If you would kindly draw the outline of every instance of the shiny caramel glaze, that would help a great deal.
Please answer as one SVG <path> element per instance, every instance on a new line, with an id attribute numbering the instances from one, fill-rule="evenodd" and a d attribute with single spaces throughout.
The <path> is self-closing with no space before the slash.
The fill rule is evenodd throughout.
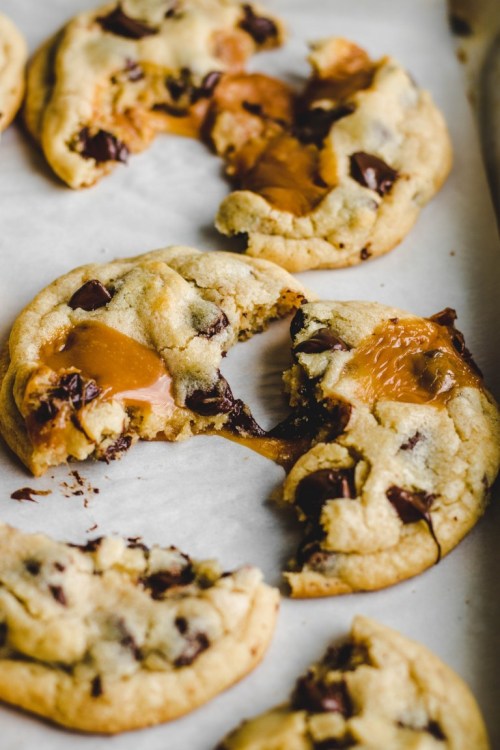
<path id="1" fill-rule="evenodd" d="M 454 347 L 449 329 L 429 320 L 419 319 L 401 319 L 394 318 L 378 326 L 372 334 L 361 342 L 351 360 L 346 364 L 343 375 L 354 379 L 358 384 L 358 395 L 363 401 L 371 404 L 380 400 L 388 400 L 419 404 L 445 405 L 458 387 L 482 388 L 482 379 L 459 354 Z"/>
<path id="2" fill-rule="evenodd" d="M 114 397 L 128 405 L 149 404 L 161 407 L 172 405 L 171 378 L 162 359 L 156 352 L 128 336 L 96 321 L 79 324 L 42 348 L 40 355 L 41 362 L 55 371 L 75 369 L 85 377 L 94 380 L 102 390 L 105 397 Z"/>
<path id="3" fill-rule="evenodd" d="M 299 458 L 310 446 L 310 439 L 304 439 L 290 440 L 265 436 L 242 436 L 226 430 L 211 433 L 220 436 L 237 443 L 256 452 L 281 466 L 288 472 Z"/>

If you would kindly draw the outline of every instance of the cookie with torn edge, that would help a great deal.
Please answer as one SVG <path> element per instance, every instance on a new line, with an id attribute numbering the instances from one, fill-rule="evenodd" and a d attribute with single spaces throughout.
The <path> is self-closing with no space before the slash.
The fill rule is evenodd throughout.
<path id="1" fill-rule="evenodd" d="M 449 172 L 452 160 L 450 140 L 444 119 L 427 92 L 419 88 L 402 66 L 390 56 L 374 62 L 360 47 L 342 38 L 328 38 L 313 45 L 310 59 L 314 73 L 296 102 L 291 118 L 285 101 L 277 113 L 277 98 L 263 93 L 263 85 L 255 85 L 229 123 L 230 116 L 222 106 L 219 124 L 215 115 L 213 142 L 218 152 L 225 158 L 236 188 L 220 205 L 215 225 L 224 235 L 247 235 L 247 254 L 272 260 L 290 271 L 350 266 L 393 249 L 411 229 L 423 205 L 439 190 Z"/>
<path id="2" fill-rule="evenodd" d="M 342 645 L 331 645 L 322 661 L 312 666 L 304 677 L 299 679 L 289 702 L 247 721 L 226 737 L 216 750 L 336 750 L 343 748 L 366 750 L 487 750 L 490 746 L 482 716 L 475 700 L 468 687 L 456 673 L 425 647 L 366 617 L 356 616 L 349 637 Z"/>
<path id="3" fill-rule="evenodd" d="M 251 671 L 262 658 L 273 634 L 280 594 L 263 583 L 260 571 L 250 566 L 225 574 L 214 561 L 195 561 L 174 547 L 149 549 L 145 545 L 111 537 L 96 539 L 81 547 L 54 541 L 41 534 L 27 534 L 1 524 L 0 597 L 0 699 L 71 728 L 89 732 L 114 733 L 167 721 L 189 712 L 214 697 Z"/>
<path id="4" fill-rule="evenodd" d="M 0 13 L 0 131 L 4 130 L 13 120 L 19 108 L 23 97 L 25 86 L 25 67 L 27 56 L 27 47 L 23 36 L 9 18 Z"/>
<path id="5" fill-rule="evenodd" d="M 197 136 L 209 104 L 211 96 L 223 72 L 240 70 L 250 55 L 259 50 L 280 46 L 284 37 L 283 26 L 279 20 L 250 3 L 244 4 L 231 0 L 122 0 L 78 15 L 36 52 L 29 67 L 24 115 L 28 129 L 41 146 L 47 161 L 60 178 L 73 188 L 90 186 L 112 170 L 118 162 L 126 162 L 130 154 L 143 150 L 159 132 L 173 132 Z"/>
<path id="6" fill-rule="evenodd" d="M 9 446 L 36 476 L 69 459 L 82 460 L 90 456 L 108 461 L 120 456 L 137 438 L 181 440 L 193 434 L 224 429 L 240 435 L 264 434 L 243 402 L 235 397 L 219 369 L 222 357 L 234 343 L 264 329 L 272 319 L 282 317 L 300 306 L 306 294 L 302 285 L 282 269 L 269 262 L 216 251 L 203 253 L 191 248 L 176 246 L 131 258 L 80 267 L 55 280 L 28 305 L 15 322 L 0 369 L 0 431 Z"/>
<path id="7" fill-rule="evenodd" d="M 286 576 L 294 597 L 324 596 L 386 587 L 420 573 L 453 549 L 481 517 L 500 464 L 500 420 L 497 406 L 454 323 L 457 314 L 449 308 L 427 319 L 373 302 L 326 302 L 307 303 L 297 312 L 291 326 L 294 363 L 284 378 L 294 412 L 273 433 L 286 438 L 309 436 L 309 446 L 290 471 L 283 486 L 283 499 L 294 506 L 304 526 L 304 538 Z"/>

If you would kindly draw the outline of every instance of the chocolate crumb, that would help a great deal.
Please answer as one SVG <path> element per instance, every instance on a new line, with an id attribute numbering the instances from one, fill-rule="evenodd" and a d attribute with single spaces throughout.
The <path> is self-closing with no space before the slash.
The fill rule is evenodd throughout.
<path id="1" fill-rule="evenodd" d="M 407 451 L 413 449 L 417 443 L 424 439 L 424 436 L 418 431 L 406 441 L 400 445 L 400 450 Z"/>
<path id="2" fill-rule="evenodd" d="M 39 502 L 32 496 L 46 496 L 51 494 L 51 490 L 36 490 L 28 487 L 24 487 L 20 489 L 13 492 L 10 496 L 11 498 L 20 502 L 25 501 L 35 502 L 33 503 Z"/>

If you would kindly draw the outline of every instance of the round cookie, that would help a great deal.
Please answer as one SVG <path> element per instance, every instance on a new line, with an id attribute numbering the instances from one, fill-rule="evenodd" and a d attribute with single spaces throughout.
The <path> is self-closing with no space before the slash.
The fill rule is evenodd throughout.
<path id="1" fill-rule="evenodd" d="M 330 38 L 315 44 L 310 58 L 313 74 L 298 102 L 292 122 L 282 113 L 277 120 L 265 98 L 259 99 L 259 91 L 254 91 L 248 116 L 255 130 L 255 118 L 263 119 L 265 135 L 258 149 L 251 143 L 239 143 L 227 127 L 225 143 L 218 139 L 218 153 L 228 153 L 229 165 L 238 188 L 221 203 L 216 220 L 217 229 L 226 235 L 247 234 L 247 254 L 272 260 L 292 272 L 316 268 L 333 268 L 353 265 L 391 250 L 410 230 L 423 206 L 441 187 L 451 167 L 451 146 L 445 122 L 427 92 L 419 88 L 400 64 L 388 56 L 374 63 L 362 49 L 344 39 Z"/>
<path id="2" fill-rule="evenodd" d="M 305 305 L 297 313 L 291 325 L 295 365 L 284 375 L 294 413 L 273 433 L 290 438 L 309 435 L 310 447 L 298 460 L 286 478 L 283 489 L 283 501 L 293 504 L 305 526 L 305 537 L 286 576 L 294 596 L 321 596 L 382 588 L 420 573 L 453 549 L 483 514 L 489 491 L 500 465 L 500 422 L 497 404 L 487 390 L 459 331 L 454 328 L 455 313 L 449 308 L 427 320 L 397 309 L 370 302 L 316 302 Z"/>
<path id="3" fill-rule="evenodd" d="M 263 14 L 256 6 L 229 0 L 162 0 L 125 0 L 121 3 L 113 2 L 92 11 L 82 13 L 69 22 L 60 33 L 44 44 L 34 56 L 29 69 L 25 114 L 25 121 L 31 133 L 40 143 L 49 164 L 62 180 L 74 188 L 89 186 L 113 169 L 117 162 L 126 162 L 130 153 L 144 149 L 158 132 L 169 131 L 190 135 L 198 133 L 214 89 L 223 73 L 241 69 L 247 58 L 258 50 L 280 45 L 285 34 L 279 20 Z"/>
<path id="4" fill-rule="evenodd" d="M 332 750 L 343 748 L 366 750 L 486 750 L 490 747 L 483 720 L 475 700 L 464 682 L 425 647 L 366 617 L 357 616 L 354 620 L 349 639 L 341 645 L 330 647 L 322 661 L 314 666 L 298 681 L 290 702 L 248 721 L 225 738 L 216 750 Z"/>
<path id="5" fill-rule="evenodd" d="M 304 302 L 305 289 L 286 272 L 271 263 L 222 252 L 205 252 L 178 246 L 108 263 L 80 267 L 53 282 L 30 303 L 15 322 L 0 373 L 3 379 L 0 395 L 0 431 L 8 444 L 35 475 L 40 475 L 49 467 L 71 458 L 81 460 L 90 455 L 108 461 L 121 455 L 137 438 L 179 440 L 196 433 L 225 429 L 241 435 L 263 434 L 243 402 L 235 398 L 219 369 L 223 354 L 237 341 L 264 329 L 272 319 L 284 316 Z"/>
<path id="6" fill-rule="evenodd" d="M 249 566 L 230 573 L 223 573 L 214 561 L 194 561 L 176 548 L 152 547 L 111 537 L 93 540 L 83 547 L 56 542 L 42 535 L 31 535 L 1 524 L 0 599 L 0 699 L 74 729 L 91 732 L 114 733 L 167 721 L 193 710 L 233 684 L 258 665 L 272 637 L 279 603 L 279 593 L 263 583 L 260 571 Z"/>
<path id="7" fill-rule="evenodd" d="M 23 97 L 25 84 L 24 77 L 24 69 L 27 57 L 27 48 L 25 40 L 19 31 L 9 18 L 0 13 L 0 131 L 4 130 L 12 121 L 21 103 Z"/>

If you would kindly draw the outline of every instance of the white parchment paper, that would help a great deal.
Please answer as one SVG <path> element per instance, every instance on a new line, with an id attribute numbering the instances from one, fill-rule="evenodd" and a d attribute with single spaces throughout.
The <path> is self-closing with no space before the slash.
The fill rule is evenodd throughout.
<path id="1" fill-rule="evenodd" d="M 447 185 L 422 214 L 410 236 L 388 256 L 352 269 L 302 274 L 303 282 L 325 298 L 377 300 L 428 315 L 448 305 L 458 309 L 459 324 L 493 391 L 500 395 L 499 319 L 500 247 L 472 120 L 447 27 L 444 0 L 269 0 L 269 6 L 286 18 L 291 32 L 287 48 L 255 58 L 252 67 L 295 80 L 306 74 L 306 41 L 334 34 L 352 38 L 376 56 L 389 53 L 399 58 L 445 111 L 455 148 L 455 166 Z M 198 711 L 172 724 L 112 738 L 72 734 L 9 708 L 0 708 L 1 750 L 61 750 L 69 747 L 81 750 L 209 750 L 239 721 L 287 698 L 295 678 L 322 653 L 330 640 L 345 634 L 355 612 L 372 616 L 427 645 L 468 681 L 484 711 L 494 743 L 500 743 L 498 656 L 500 641 L 500 610 L 496 571 L 500 512 L 493 502 L 484 520 L 448 558 L 416 579 L 381 592 L 313 601 L 284 600 L 274 642 L 262 665 L 245 680 Z M 218 557 L 226 569 L 249 561 L 262 567 L 269 582 L 279 585 L 281 568 L 300 538 L 296 524 L 275 509 L 267 499 L 285 475 L 279 467 L 242 447 L 219 438 L 203 437 L 175 445 L 158 443 L 137 445 L 121 462 L 77 466 L 86 483 L 82 494 L 68 467 L 59 468 L 40 480 L 34 480 L 0 444 L 0 518 L 27 531 L 40 530 L 76 542 L 110 532 L 143 537 L 146 543 L 175 544 L 197 557 Z M 150 149 L 91 189 L 75 193 L 54 179 L 37 150 L 18 126 L 8 129 L 0 145 L 0 334 L 4 339 L 16 315 L 41 287 L 76 265 L 130 255 L 174 243 L 192 244 L 205 250 L 232 247 L 211 228 L 215 212 L 227 189 L 218 160 L 200 143 L 171 136 L 160 137 Z M 274 424 L 287 408 L 277 395 L 282 370 L 288 365 L 288 324 L 284 322 L 230 352 L 223 369 L 237 396 L 246 399 L 264 426 Z M 2 0 L 1 9 L 21 27 L 32 50 L 74 13 L 93 6 L 92 0 Z M 37 503 L 16 503 L 9 494 L 25 485 L 53 491 Z"/>

